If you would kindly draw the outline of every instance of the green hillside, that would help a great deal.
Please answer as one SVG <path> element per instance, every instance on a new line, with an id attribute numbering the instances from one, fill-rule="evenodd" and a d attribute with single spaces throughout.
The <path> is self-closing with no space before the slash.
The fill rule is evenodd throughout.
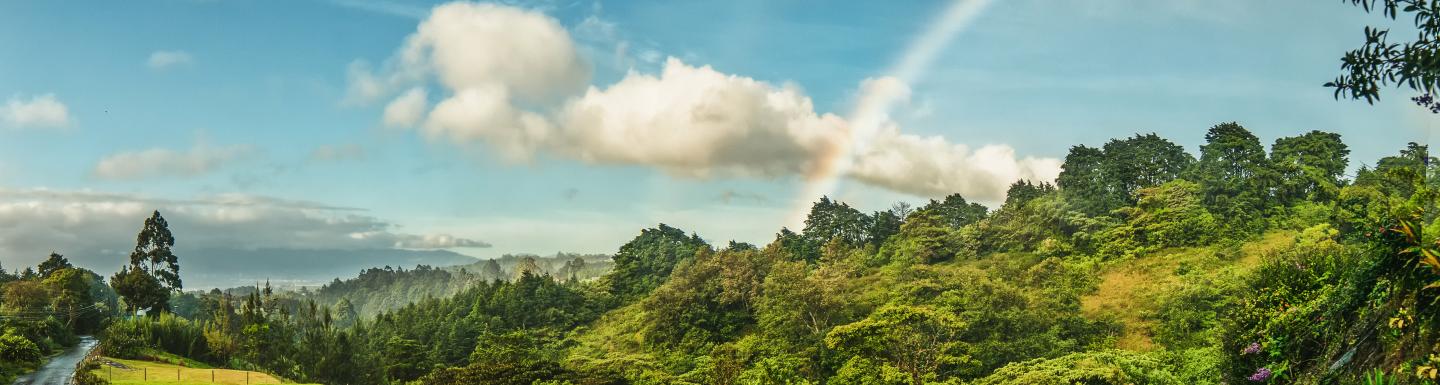
<path id="1" fill-rule="evenodd" d="M 1156 134 L 1117 138 L 1098 147 L 1074 146 L 1055 184 L 1018 181 L 994 210 L 954 195 L 915 208 L 904 204 L 868 213 L 827 197 L 814 204 L 801 230 L 781 229 L 768 244 L 718 243 L 667 225 L 644 230 L 609 258 L 614 267 L 596 279 L 569 279 L 535 267 L 519 270 L 513 280 L 466 280 L 451 297 L 433 296 L 350 323 L 324 303 L 259 290 L 238 296 L 218 293 L 201 296 L 216 308 L 192 320 L 166 315 L 117 321 L 106 330 L 107 353 L 159 349 L 214 364 L 263 368 L 283 377 L 323 383 L 524 384 L 923 384 L 1208 384 L 1262 382 L 1347 385 L 1378 376 L 1404 384 L 1430 384 L 1436 349 L 1435 284 L 1440 263 L 1433 259 L 1437 195 L 1436 161 L 1422 145 L 1412 144 L 1347 178 L 1348 150 L 1340 136 L 1316 131 L 1276 140 L 1268 149 L 1243 126 L 1229 122 L 1210 128 L 1198 157 Z M 378 273 L 333 286 L 367 284 L 402 275 Z M 391 294 L 428 285 L 397 280 L 384 285 Z M 445 270 L 406 271 L 404 276 L 448 275 Z"/>

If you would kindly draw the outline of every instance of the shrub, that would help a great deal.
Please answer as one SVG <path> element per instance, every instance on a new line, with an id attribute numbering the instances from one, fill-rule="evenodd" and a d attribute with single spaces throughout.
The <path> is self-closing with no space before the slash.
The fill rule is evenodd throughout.
<path id="1" fill-rule="evenodd" d="M 15 334 L 11 331 L 7 331 L 3 336 L 0 336 L 0 358 L 6 361 L 27 364 L 38 364 L 43 357 L 43 354 L 38 345 L 26 338 Z"/>
<path id="2" fill-rule="evenodd" d="M 1007 365 L 988 376 L 971 383 L 973 385 L 1036 385 L 1105 384 L 1123 385 L 1132 384 L 1183 384 L 1187 383 L 1170 371 L 1170 365 L 1161 357 L 1151 354 L 1112 350 L 1071 354 L 1053 359 L 1039 359 Z"/>

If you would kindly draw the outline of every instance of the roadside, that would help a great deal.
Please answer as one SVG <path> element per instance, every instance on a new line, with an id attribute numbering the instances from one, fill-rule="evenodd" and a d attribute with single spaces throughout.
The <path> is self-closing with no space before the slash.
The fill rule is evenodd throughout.
<path id="1" fill-rule="evenodd" d="M 82 336 L 79 344 L 52 358 L 41 368 L 31 373 L 18 377 L 12 385 L 67 385 L 73 376 L 77 366 L 89 353 L 97 345 L 97 341 L 91 336 Z"/>

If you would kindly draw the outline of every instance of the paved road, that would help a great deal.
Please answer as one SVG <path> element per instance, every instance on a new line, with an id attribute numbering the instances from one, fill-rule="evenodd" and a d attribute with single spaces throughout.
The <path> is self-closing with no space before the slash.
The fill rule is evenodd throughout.
<path id="1" fill-rule="evenodd" d="M 62 354 L 51 359 L 45 366 L 34 372 L 17 378 L 13 385 L 67 385 L 73 376 L 76 366 L 89 352 L 97 343 L 93 337 L 85 336 L 78 345 L 67 350 Z"/>

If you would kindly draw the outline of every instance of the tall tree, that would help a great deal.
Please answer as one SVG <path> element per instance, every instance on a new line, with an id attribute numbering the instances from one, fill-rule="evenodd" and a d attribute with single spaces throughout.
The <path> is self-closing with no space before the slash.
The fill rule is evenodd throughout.
<path id="1" fill-rule="evenodd" d="M 661 223 L 657 228 L 642 230 L 641 234 L 621 247 L 613 258 L 614 269 L 606 278 L 611 293 L 625 301 L 638 299 L 658 287 L 670 276 L 671 272 L 680 261 L 692 259 L 699 250 L 709 248 L 707 244 L 696 235 L 687 235 L 684 231 Z"/>
<path id="2" fill-rule="evenodd" d="M 69 261 L 63 256 L 57 253 L 52 252 L 47 259 L 38 265 L 38 273 L 43 278 L 49 277 L 53 273 L 60 270 L 73 267 Z"/>
<path id="3" fill-rule="evenodd" d="M 1012 183 L 1007 192 L 1006 200 L 1001 207 L 1019 207 L 1035 199 L 1055 191 L 1055 187 L 1047 182 L 1036 183 L 1026 180 L 1021 180 Z"/>
<path id="4" fill-rule="evenodd" d="M 932 200 L 920 209 L 938 217 L 944 224 L 957 229 L 984 219 L 988 214 L 988 208 L 978 203 L 969 202 L 959 194 L 950 194 L 940 201 Z"/>
<path id="5" fill-rule="evenodd" d="M 1304 199 L 1335 199 L 1341 185 L 1341 179 L 1348 165 L 1349 148 L 1343 142 L 1339 134 L 1317 131 L 1312 131 L 1302 135 L 1277 139 L 1271 148 L 1270 156 L 1280 182 L 1276 194 L 1283 202 L 1293 202 Z"/>
<path id="6" fill-rule="evenodd" d="M 1178 178 L 1195 160 L 1180 146 L 1153 133 L 1122 139 L 1112 139 L 1100 149 L 1083 146 L 1072 147 L 1062 166 L 1062 171 L 1055 181 L 1066 198 L 1076 209 L 1091 215 L 1101 215 L 1136 202 L 1135 192 L 1140 189 L 1159 185 Z"/>
<path id="7" fill-rule="evenodd" d="M 1204 193 L 1204 201 L 1210 212 L 1227 221 L 1229 225 L 1249 224 L 1254 221 L 1265 208 L 1264 203 L 1269 197 L 1269 190 L 1274 184 L 1274 173 L 1269 164 L 1264 148 L 1255 135 L 1237 123 L 1231 122 L 1214 126 L 1205 134 L 1206 144 L 1201 146 L 1201 158 L 1189 172 L 1189 179 L 1199 182 Z"/>
<path id="8" fill-rule="evenodd" d="M 171 250 L 175 243 L 175 238 L 168 228 L 168 224 L 158 211 L 154 211 L 151 217 L 145 221 L 141 231 L 137 236 L 137 244 L 130 256 L 132 268 L 139 268 L 148 274 L 154 275 L 168 290 L 179 290 L 183 287 L 179 274 L 178 258 Z"/>
<path id="9" fill-rule="evenodd" d="M 1110 193 L 1115 194 L 1129 205 L 1136 202 L 1134 192 L 1142 188 L 1157 186 L 1175 179 L 1194 162 L 1193 157 L 1184 151 L 1182 147 L 1153 133 L 1122 139 L 1113 139 L 1104 146 L 1105 160 L 1102 164 L 1101 172 Z"/>
<path id="10" fill-rule="evenodd" d="M 145 220 L 143 227 L 137 236 L 137 243 L 130 257 L 130 264 L 111 278 L 111 284 L 119 295 L 125 299 L 127 310 L 134 312 L 145 308 L 152 316 L 168 309 L 169 293 L 182 289 L 177 256 L 170 250 L 176 241 L 168 228 L 168 224 L 157 210 L 151 217 Z"/>
<path id="11" fill-rule="evenodd" d="M 1430 156 L 1427 145 L 1411 142 L 1395 156 L 1384 157 L 1377 161 L 1373 169 L 1364 166 L 1356 173 L 1356 185 L 1372 186 L 1402 197 L 1410 197 L 1416 190 L 1415 180 L 1425 180 L 1429 185 L 1434 186 L 1440 181 L 1440 173 L 1435 169 L 1440 166 L 1440 160 Z"/>
<path id="12" fill-rule="evenodd" d="M 110 278 L 110 284 L 116 292 L 124 301 L 127 312 L 134 313 L 145 309 L 149 315 L 156 315 L 168 308 L 169 292 L 157 278 L 140 270 L 127 266 Z"/>
<path id="13" fill-rule="evenodd" d="M 1078 210 L 1093 215 L 1098 215 L 1106 213 L 1115 207 L 1119 207 L 1121 201 L 1117 200 L 1115 195 L 1106 188 L 1101 168 L 1105 160 L 1105 154 L 1102 149 L 1080 145 L 1071 147 L 1062 165 L 1062 170 L 1055 181 L 1067 200 L 1073 204 Z"/>
<path id="14" fill-rule="evenodd" d="M 86 307 L 95 303 L 90 291 L 90 286 L 86 280 L 86 272 L 72 268 L 63 268 L 47 273 L 44 283 L 50 291 L 51 309 L 60 314 L 66 322 L 66 325 L 73 328 L 77 326 L 78 321 L 94 313 L 94 310 Z"/>
<path id="15" fill-rule="evenodd" d="M 842 202 L 831 200 L 827 197 L 822 197 L 818 202 L 814 203 L 805 221 L 805 226 L 802 232 L 805 239 L 815 245 L 822 245 L 828 242 L 833 238 L 839 238 L 848 245 L 863 245 L 868 239 L 867 228 L 871 219 L 870 217 Z"/>

